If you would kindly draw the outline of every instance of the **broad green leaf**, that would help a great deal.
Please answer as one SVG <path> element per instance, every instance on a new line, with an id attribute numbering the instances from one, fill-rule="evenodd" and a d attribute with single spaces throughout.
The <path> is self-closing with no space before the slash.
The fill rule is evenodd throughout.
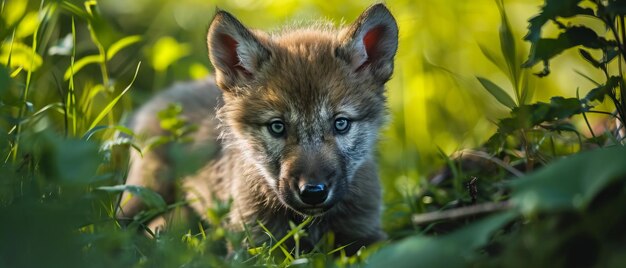
<path id="1" fill-rule="evenodd" d="M 517 106 L 516 105 L 515 101 L 500 87 L 494 83 L 487 79 L 482 77 L 477 77 L 477 78 L 482 85 L 492 96 L 496 98 L 496 100 L 507 107 L 512 109 Z"/>
<path id="2" fill-rule="evenodd" d="M 36 151 L 40 152 L 40 156 L 41 161 L 38 165 L 44 176 L 60 181 L 72 183 L 89 183 L 95 177 L 97 169 L 102 159 L 98 156 L 98 146 L 95 142 L 80 140 L 66 139 L 47 133 L 34 143 L 26 145 L 34 147 Z"/>
<path id="3" fill-rule="evenodd" d="M 498 122 L 499 132 L 502 134 L 507 134 L 519 129 L 530 128 L 545 122 L 552 122 L 556 120 L 561 120 L 583 112 L 586 108 L 582 105 L 581 101 L 576 98 L 552 97 L 550 103 L 539 102 L 528 105 L 522 105 L 513 109 L 511 113 L 511 117 L 502 119 Z"/>
<path id="4" fill-rule="evenodd" d="M 549 21 L 555 19 L 558 17 L 567 18 L 579 15 L 594 15 L 593 9 L 580 7 L 579 4 L 583 0 L 546 0 L 539 14 L 529 20 L 528 32 L 524 39 L 534 43 L 541 38 L 541 28 Z"/>
<path id="5" fill-rule="evenodd" d="M 598 36 L 596 32 L 593 30 L 584 26 L 574 26 L 567 28 L 563 33 L 562 31 L 556 39 L 551 38 L 539 39 L 534 44 L 530 55 L 526 62 L 522 65 L 525 67 L 531 67 L 541 61 L 548 61 L 562 52 L 567 49 L 580 45 L 590 48 L 598 49 L 613 46 L 612 42 L 610 42 L 603 38 Z"/>
<path id="6" fill-rule="evenodd" d="M 607 81 L 606 85 L 601 85 L 589 91 L 589 93 L 585 96 L 584 100 L 588 102 L 592 102 L 597 101 L 601 102 L 604 101 L 604 97 L 613 91 L 619 84 L 619 82 L 621 78 L 617 76 L 611 76 Z"/>
<path id="7" fill-rule="evenodd" d="M 27 0 L 12 0 L 10 1 L 3 1 L 2 4 L 4 5 L 1 19 L 5 20 L 4 21 L 5 25 L 10 26 L 14 24 L 19 20 L 20 20 L 25 13 L 27 8 L 28 2 Z"/>
<path id="8" fill-rule="evenodd" d="M 18 68 L 22 67 L 25 71 L 35 71 L 41 66 L 43 62 L 42 57 L 34 52 L 32 47 L 18 42 L 14 42 L 9 45 L 3 45 L 0 51 L 0 64 L 8 65 L 10 59 L 10 67 L 14 68 Z"/>
<path id="9" fill-rule="evenodd" d="M 128 46 L 141 41 L 142 37 L 138 35 L 134 35 L 132 36 L 128 36 L 119 40 L 111 45 L 107 51 L 107 55 L 108 59 L 110 59 L 114 57 L 119 51 Z"/>
<path id="10" fill-rule="evenodd" d="M 116 97 L 110 102 L 105 107 L 92 122 L 89 128 L 90 129 L 91 129 L 95 128 L 98 123 L 106 116 L 117 103 L 126 92 L 130 89 L 136 78 L 140 67 L 141 66 L 141 62 L 139 62 L 137 66 L 132 80 L 126 88 Z"/>
<path id="11" fill-rule="evenodd" d="M 511 202 L 526 213 L 545 212 L 574 209 L 583 211 L 598 193 L 612 182 L 618 180 L 626 180 L 626 147 L 620 146 L 609 147 L 572 155 L 557 161 L 521 179 L 510 182 L 512 190 Z"/>
<path id="12" fill-rule="evenodd" d="M 39 25 L 39 16 L 38 12 L 31 12 L 27 14 L 26 14 L 17 27 L 15 35 L 16 38 L 22 38 L 30 36 L 34 33 Z"/>
<path id="13" fill-rule="evenodd" d="M 552 97 L 550 104 L 550 112 L 547 117 L 545 121 L 565 119 L 570 117 L 583 111 L 583 107 L 581 101 L 575 98 Z"/>
<path id="14" fill-rule="evenodd" d="M 71 76 L 75 75 L 78 72 L 84 67 L 90 64 L 99 63 L 101 62 L 101 56 L 99 55 L 91 55 L 82 58 L 75 62 L 73 66 L 73 73 L 71 66 L 70 68 L 69 66 L 64 75 L 64 80 L 69 80 Z"/>
<path id="15" fill-rule="evenodd" d="M 418 235 L 404 239 L 382 248 L 381 250 L 373 254 L 367 261 L 367 267 L 384 267 L 393 261 L 393 268 L 412 267 L 420 266 L 425 267 L 465 267 L 471 260 L 479 255 L 478 249 L 486 244 L 493 233 L 505 224 L 513 219 L 517 216 L 516 212 L 511 211 L 493 215 L 470 224 L 456 231 L 446 235 L 438 237 L 434 237 Z"/>
<path id="16" fill-rule="evenodd" d="M 147 188 L 141 186 L 133 185 L 116 185 L 114 186 L 106 186 L 98 187 L 97 189 L 102 191 L 118 193 L 127 192 L 131 193 L 139 198 L 150 208 L 156 208 L 160 210 L 166 209 L 167 205 L 163 198 L 157 193 Z"/>

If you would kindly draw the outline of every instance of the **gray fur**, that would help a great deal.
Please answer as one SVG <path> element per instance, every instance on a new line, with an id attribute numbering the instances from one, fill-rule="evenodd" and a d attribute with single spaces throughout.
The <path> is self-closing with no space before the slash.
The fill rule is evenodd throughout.
<path id="1" fill-rule="evenodd" d="M 211 24 L 208 36 L 209 55 L 216 70 L 216 80 L 178 86 L 161 94 L 138 111 L 133 128 L 137 134 L 157 135 L 162 132 L 154 115 L 159 108 L 164 108 L 167 102 L 181 102 L 188 121 L 202 126 L 194 135 L 196 141 L 191 147 L 202 148 L 202 144 L 218 144 L 218 154 L 196 173 L 183 179 L 183 186 L 186 198 L 192 201 L 190 205 L 200 216 L 204 215 L 214 199 L 234 200 L 228 224 L 232 229 L 242 230 L 244 224 L 251 228 L 255 242 L 268 240 L 255 222 L 260 221 L 278 238 L 287 233 L 290 221 L 300 223 L 306 215 L 315 216 L 315 221 L 307 228 L 310 245 L 316 244 L 324 233 L 335 232 L 337 246 L 353 243 L 347 250 L 350 255 L 360 247 L 386 238 L 380 226 L 381 192 L 375 163 L 372 154 L 379 131 L 386 119 L 386 100 L 384 96 L 384 83 L 390 78 L 397 45 L 397 24 L 385 6 L 378 3 L 365 11 L 354 24 L 340 31 L 321 27 L 300 28 L 269 35 L 259 31 L 250 31 L 228 13 L 219 10 Z M 135 154 L 127 183 L 147 186 L 157 190 L 171 202 L 171 166 L 162 147 L 145 155 L 143 159 Z M 298 198 L 298 186 L 304 183 L 325 183 L 330 185 L 330 197 L 319 206 L 309 206 Z M 340 117 L 348 118 L 352 122 L 350 130 L 343 135 L 333 131 L 334 120 Z M 118 217 L 130 217 L 142 207 L 138 200 L 132 199 L 118 213 Z M 269 122 L 278 119 L 285 123 L 285 136 L 274 137 L 267 128 Z M 380 30 L 367 49 L 358 44 L 371 29 Z M 353 57 L 365 57 L 355 61 Z"/>

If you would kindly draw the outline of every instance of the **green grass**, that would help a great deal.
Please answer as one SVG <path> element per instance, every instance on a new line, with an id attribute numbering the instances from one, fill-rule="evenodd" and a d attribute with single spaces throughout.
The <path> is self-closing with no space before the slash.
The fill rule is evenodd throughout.
<path id="1" fill-rule="evenodd" d="M 133 6 L 112 7 L 101 1 L 4 1 L 0 4 L 0 160 L 0 267 L 144 267 L 305 266 L 309 267 L 348 266 L 450 267 L 455 266 L 501 267 L 584 266 L 618 267 L 626 261 L 626 234 L 622 227 L 626 224 L 626 152 L 623 138 L 606 129 L 592 129 L 593 124 L 623 119 L 624 85 L 622 65 L 626 56 L 613 43 L 625 43 L 623 13 L 618 5 L 614 17 L 600 17 L 611 31 L 600 37 L 615 41 L 598 48 L 579 42 L 588 51 L 566 57 L 583 57 L 573 69 L 595 84 L 589 93 L 574 97 L 537 87 L 544 82 L 536 82 L 528 63 L 560 61 L 544 51 L 577 49 L 566 44 L 545 49 L 537 39 L 532 39 L 531 55 L 521 41 L 525 26 L 510 22 L 505 3 L 474 4 L 481 8 L 491 7 L 494 39 L 480 40 L 476 50 L 495 75 L 472 73 L 466 76 L 447 66 L 437 66 L 426 57 L 421 60 L 409 46 L 420 31 L 430 31 L 410 27 L 416 20 L 401 8 L 402 3 L 389 3 L 403 27 L 397 75 L 389 84 L 390 109 L 394 119 L 380 145 L 379 162 L 385 193 L 383 221 L 390 240 L 364 249 L 350 258 L 333 246 L 334 234 L 327 234 L 311 253 L 300 251 L 299 242 L 313 218 L 308 218 L 283 237 L 276 237 L 258 222 L 272 240 L 266 244 L 255 244 L 245 232 L 234 232 L 221 225 L 229 212 L 230 202 L 218 202 L 207 214 L 207 222 L 186 219 L 181 209 L 190 201 L 180 200 L 170 205 L 149 189 L 123 185 L 128 166 L 130 149 L 143 152 L 167 142 L 186 142 L 186 134 L 195 130 L 179 117 L 180 107 L 170 106 L 158 115 L 171 135 L 155 138 L 142 148 L 131 139 L 115 137 L 117 131 L 133 137 L 134 133 L 123 125 L 130 112 L 158 89 L 177 80 L 201 77 L 210 71 L 203 51 L 204 40 L 180 31 L 181 27 L 195 27 L 183 18 L 146 25 L 132 16 L 110 16 Z M 124 228 L 114 217 L 119 194 L 123 189 L 140 197 L 149 207 Z M 479 125 L 472 116 L 491 109 L 504 111 L 471 147 L 449 140 L 471 138 L 453 131 Z M 418 85 L 442 88 L 454 83 L 478 92 L 480 102 L 459 112 L 456 101 L 470 95 L 413 90 Z M 158 1 L 141 18 L 186 12 L 202 4 L 190 1 L 177 3 Z M 256 15 L 283 19 L 285 10 L 303 10 L 294 3 L 279 7 L 267 3 L 266 12 L 249 15 L 250 11 L 229 2 L 219 4 L 237 9 L 252 22 Z M 163 214 L 171 215 L 171 224 L 162 232 L 152 233 L 144 227 L 150 218 Z M 428 105 L 441 106 L 438 114 L 419 113 L 432 110 L 412 103 L 429 94 L 436 95 Z M 347 14 L 359 14 L 363 4 L 346 1 Z M 429 32 L 432 39 L 459 25 L 440 22 L 443 30 Z M 413 122 L 425 117 L 432 134 L 422 132 Z M 315 4 L 330 15 L 341 12 L 319 0 Z M 547 93 L 554 98 L 537 100 L 534 95 Z M 453 98 L 453 103 L 437 103 L 438 98 Z M 564 6 L 549 0 L 556 13 Z M 159 28 L 171 28 L 167 34 L 158 33 Z M 472 151 L 459 149 L 483 146 Z M 528 31 L 536 37 L 537 27 Z"/>

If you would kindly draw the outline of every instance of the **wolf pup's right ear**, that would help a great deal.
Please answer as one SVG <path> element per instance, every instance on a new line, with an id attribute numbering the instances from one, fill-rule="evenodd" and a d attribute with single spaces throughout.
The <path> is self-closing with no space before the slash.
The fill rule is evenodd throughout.
<path id="1" fill-rule="evenodd" d="M 363 12 L 356 21 L 341 33 L 339 37 L 339 46 L 336 50 L 336 56 L 347 62 L 355 72 L 368 72 L 379 82 L 384 83 L 389 80 L 393 72 L 394 64 L 394 57 L 396 53 L 398 45 L 398 29 L 397 24 L 393 16 L 384 4 L 375 4 Z"/>
<path id="2" fill-rule="evenodd" d="M 233 16 L 227 12 L 218 9 L 211 23 L 208 31 L 207 38 L 209 57 L 216 71 L 216 83 L 224 90 L 228 90 L 239 85 L 246 84 L 257 72 L 264 62 L 269 59 L 270 53 L 248 29 Z"/>

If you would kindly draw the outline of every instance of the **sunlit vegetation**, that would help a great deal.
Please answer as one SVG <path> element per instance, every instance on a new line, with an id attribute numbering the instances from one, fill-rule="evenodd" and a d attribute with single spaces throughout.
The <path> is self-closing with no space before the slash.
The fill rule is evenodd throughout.
<path id="1" fill-rule="evenodd" d="M 272 30 L 286 24 L 306 25 L 322 18 L 338 25 L 352 20 L 371 3 L 364 1 L 289 1 L 111 0 L 0 0 L 0 267 L 135 267 L 312 266 L 316 267 L 356 265 L 378 267 L 392 263 L 404 267 L 519 267 L 618 267 L 626 262 L 626 176 L 625 119 L 626 3 L 616 0 L 509 0 L 422 0 L 386 2 L 399 23 L 400 37 L 395 73 L 387 88 L 391 120 L 379 144 L 378 162 L 384 190 L 383 222 L 390 239 L 347 258 L 340 248 L 332 248 L 333 234 L 328 234 L 312 253 L 285 246 L 285 241 L 306 237 L 307 219 L 284 237 L 272 237 L 272 244 L 241 244 L 247 234 L 229 231 L 221 225 L 229 211 L 229 203 L 221 203 L 206 213 L 207 223 L 177 216 L 188 200 L 168 204 L 157 194 L 141 187 L 123 186 L 131 151 L 144 152 L 166 143 L 188 143 L 187 134 L 196 130 L 179 117 L 180 107 L 173 105 L 159 113 L 162 127 L 171 134 L 144 141 L 124 125 L 132 111 L 157 92 L 178 81 L 201 79 L 213 72 L 206 53 L 206 29 L 217 5 L 237 15 L 248 27 Z M 113 217 L 123 189 L 140 197 L 148 206 L 125 228 Z M 173 221 L 164 232 L 153 233 L 144 227 L 149 218 L 172 211 Z M 180 155 L 179 179 L 199 168 L 192 156 Z"/>

